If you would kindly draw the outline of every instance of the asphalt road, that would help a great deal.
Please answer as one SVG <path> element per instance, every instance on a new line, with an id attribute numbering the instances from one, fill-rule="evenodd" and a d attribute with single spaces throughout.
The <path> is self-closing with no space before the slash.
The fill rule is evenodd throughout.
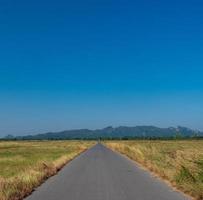
<path id="1" fill-rule="evenodd" d="M 153 177 L 150 173 L 138 167 L 134 162 L 119 154 L 112 151 L 101 144 L 98 144 L 93 147 L 76 158 L 67 165 L 56 175 L 52 177 L 34 191 L 26 200 L 183 200 L 190 199 L 180 193 L 175 191 L 163 182 L 158 179 Z"/>

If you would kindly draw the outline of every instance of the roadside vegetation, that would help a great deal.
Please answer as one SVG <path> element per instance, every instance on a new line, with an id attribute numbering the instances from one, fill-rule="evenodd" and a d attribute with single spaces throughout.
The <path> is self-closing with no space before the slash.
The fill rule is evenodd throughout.
<path id="1" fill-rule="evenodd" d="M 203 140 L 174 140 L 168 141 L 140 140 L 135 141 L 106 141 L 105 144 L 112 149 L 126 155 L 130 158 L 136 161 L 164 179 L 169 181 L 172 185 L 184 192 L 192 196 L 196 199 L 199 200 L 203 199 Z"/>
<path id="2" fill-rule="evenodd" d="M 7 142 L 3 141 L 5 142 L 0 142 L 0 200 L 17 200 L 21 199 L 27 195 L 32 192 L 32 190 L 49 177 L 57 173 L 57 171 L 63 167 L 66 163 L 72 159 L 77 155 L 93 145 L 95 143 L 92 141 L 33 141 L 11 141 Z"/>

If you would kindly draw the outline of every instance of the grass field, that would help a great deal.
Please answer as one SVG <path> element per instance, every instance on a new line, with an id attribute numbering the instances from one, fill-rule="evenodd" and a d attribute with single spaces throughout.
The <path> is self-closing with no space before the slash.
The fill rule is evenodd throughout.
<path id="1" fill-rule="evenodd" d="M 105 144 L 112 149 L 120 152 L 126 155 L 130 158 L 136 161 L 164 179 L 169 181 L 175 187 L 199 200 L 203 198 L 203 141 L 194 140 L 190 141 L 184 140 L 180 141 L 175 141 L 106 141 Z"/>
<path id="2" fill-rule="evenodd" d="M 16 200 L 21 199 L 28 194 L 37 186 L 50 176 L 55 174 L 61 167 L 74 157 L 94 144 L 94 142 L 64 141 L 31 141 L 33 142 L 25 141 L 20 141 L 18 142 L 0 142 L 0 200 Z"/>

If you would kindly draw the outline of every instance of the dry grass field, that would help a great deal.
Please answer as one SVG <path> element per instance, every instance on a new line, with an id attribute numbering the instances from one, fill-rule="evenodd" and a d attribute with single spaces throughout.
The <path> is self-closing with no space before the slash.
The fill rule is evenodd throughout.
<path id="1" fill-rule="evenodd" d="M 130 158 L 136 161 L 164 179 L 169 181 L 175 187 L 199 200 L 203 198 L 203 141 L 194 140 L 190 141 L 185 140 L 169 141 L 148 141 L 106 141 L 105 144 L 112 149 L 126 155 Z"/>
<path id="2" fill-rule="evenodd" d="M 37 186 L 50 176 L 54 175 L 58 170 L 77 155 L 93 145 L 95 142 L 66 141 L 20 141 L 16 142 L 0 142 L 0 200 L 16 200 L 21 199 L 28 194 Z"/>

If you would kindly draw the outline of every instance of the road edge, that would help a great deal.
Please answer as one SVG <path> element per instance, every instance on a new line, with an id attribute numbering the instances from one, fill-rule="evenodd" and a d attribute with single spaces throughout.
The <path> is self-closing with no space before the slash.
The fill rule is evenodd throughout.
<path id="1" fill-rule="evenodd" d="M 191 199 L 192 200 L 198 200 L 196 199 L 189 194 L 186 193 L 182 191 L 170 182 L 169 180 L 165 179 L 158 174 L 152 171 L 141 163 L 140 163 L 137 161 L 131 158 L 125 154 L 123 153 L 110 148 L 106 144 L 102 142 L 101 144 L 113 152 L 125 158 L 138 167 L 143 170 L 149 173 L 149 175 L 153 177 L 154 178 L 158 179 L 158 180 L 163 182 L 169 186 L 172 190 L 180 193 L 184 196 Z"/>

